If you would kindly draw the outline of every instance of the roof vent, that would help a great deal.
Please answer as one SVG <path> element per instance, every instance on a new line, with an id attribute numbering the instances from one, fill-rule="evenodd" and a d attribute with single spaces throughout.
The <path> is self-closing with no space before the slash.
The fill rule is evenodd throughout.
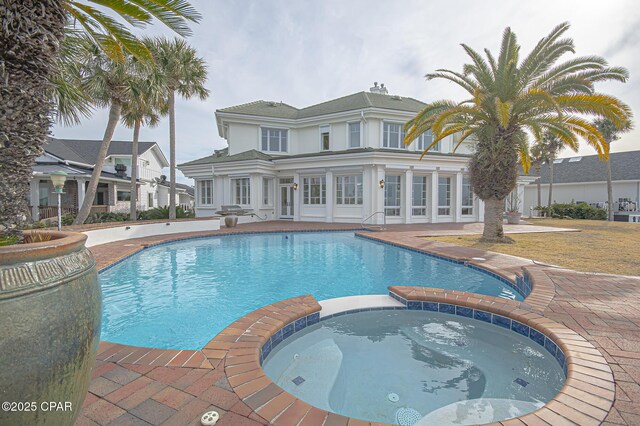
<path id="1" fill-rule="evenodd" d="M 573 157 L 569 159 L 569 162 L 578 162 L 582 160 L 582 157 Z"/>
<path id="2" fill-rule="evenodd" d="M 384 84 L 385 83 L 380 83 L 380 86 L 378 86 L 378 82 L 374 82 L 374 86 L 370 88 L 370 92 L 372 93 L 383 94 L 388 94 L 388 91 Z"/>
<path id="3" fill-rule="evenodd" d="M 277 102 L 270 101 L 272 102 L 268 102 L 268 106 L 275 107 L 278 105 Z"/>
<path id="4" fill-rule="evenodd" d="M 116 176 L 120 178 L 125 178 L 126 176 L 126 174 L 127 166 L 123 164 L 116 164 L 115 166 Z"/>
<path id="5" fill-rule="evenodd" d="M 394 100 L 402 100 L 402 97 L 398 95 L 393 95 L 391 98 Z"/>

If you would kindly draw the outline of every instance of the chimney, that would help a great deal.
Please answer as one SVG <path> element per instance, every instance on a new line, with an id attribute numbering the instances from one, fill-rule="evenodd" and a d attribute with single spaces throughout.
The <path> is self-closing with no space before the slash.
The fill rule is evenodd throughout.
<path id="1" fill-rule="evenodd" d="M 123 164 L 116 164 L 115 167 L 115 173 L 117 177 L 125 179 L 126 175 L 127 166 Z"/>
<path id="2" fill-rule="evenodd" d="M 378 82 L 374 82 L 374 86 L 370 88 L 370 92 L 372 93 L 383 94 L 388 94 L 388 90 L 387 89 L 384 85 L 384 83 L 381 83 L 379 87 L 378 84 Z"/>

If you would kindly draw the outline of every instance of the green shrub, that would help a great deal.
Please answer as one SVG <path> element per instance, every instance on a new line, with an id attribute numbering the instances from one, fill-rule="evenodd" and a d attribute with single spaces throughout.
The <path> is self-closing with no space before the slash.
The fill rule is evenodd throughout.
<path id="1" fill-rule="evenodd" d="M 129 213 L 113 212 L 97 212 L 90 215 L 84 223 L 95 223 L 118 222 L 123 222 L 129 220 L 130 216 Z"/>
<path id="2" fill-rule="evenodd" d="M 169 219 L 169 206 L 166 207 L 159 207 L 155 208 L 145 211 L 139 213 L 138 219 L 143 220 L 154 220 Z M 176 218 L 180 219 L 185 218 L 194 218 L 195 216 L 193 212 L 185 211 L 182 207 L 178 206 L 176 208 Z"/>
<path id="3" fill-rule="evenodd" d="M 594 207 L 584 203 L 574 204 L 576 203 L 567 204 L 557 203 L 550 206 L 552 207 L 536 207 L 535 210 L 540 212 L 544 217 L 563 218 L 598 220 L 607 220 L 607 213 L 606 209 Z"/>

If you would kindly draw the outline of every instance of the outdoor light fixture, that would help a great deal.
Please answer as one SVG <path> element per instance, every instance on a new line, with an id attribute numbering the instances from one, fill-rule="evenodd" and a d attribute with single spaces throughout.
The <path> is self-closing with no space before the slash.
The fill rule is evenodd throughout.
<path id="1" fill-rule="evenodd" d="M 385 184 L 385 183 L 384 179 L 383 179 L 379 181 L 379 185 L 381 189 L 383 189 Z"/>
<path id="2" fill-rule="evenodd" d="M 298 183 L 293 182 L 295 183 L 293 183 L 293 188 L 294 190 L 298 190 Z"/>
<path id="3" fill-rule="evenodd" d="M 63 191 L 65 182 L 67 178 L 67 174 L 63 171 L 55 171 L 50 174 L 50 178 L 54 187 L 54 191 L 57 195 L 57 203 L 58 225 L 58 231 L 61 231 L 62 223 L 61 200 L 61 196 L 64 192 Z"/>

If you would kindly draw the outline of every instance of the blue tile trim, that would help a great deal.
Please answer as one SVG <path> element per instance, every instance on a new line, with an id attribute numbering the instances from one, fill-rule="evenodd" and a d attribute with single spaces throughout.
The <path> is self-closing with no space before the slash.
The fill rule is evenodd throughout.
<path id="1" fill-rule="evenodd" d="M 468 307 L 458 306 L 456 306 L 456 315 L 465 317 L 470 318 L 474 317 L 473 316 L 473 309 Z"/>

